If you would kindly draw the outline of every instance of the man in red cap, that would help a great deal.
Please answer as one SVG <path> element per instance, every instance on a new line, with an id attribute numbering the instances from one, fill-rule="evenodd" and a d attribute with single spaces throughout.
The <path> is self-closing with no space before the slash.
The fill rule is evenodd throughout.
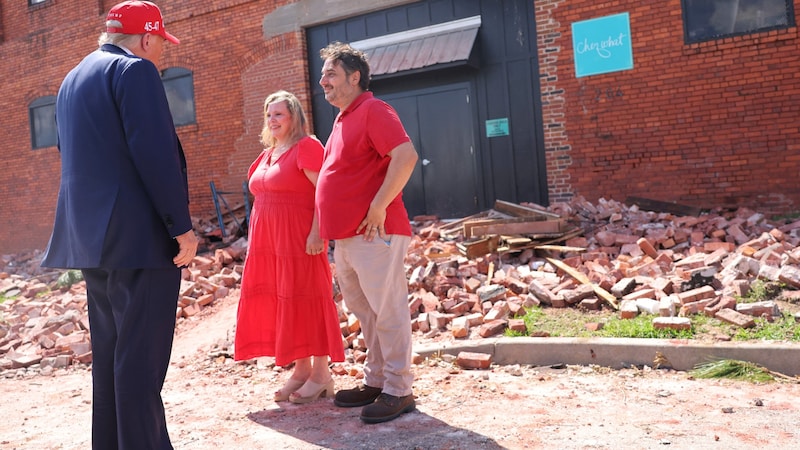
<path id="1" fill-rule="evenodd" d="M 180 41 L 166 31 L 159 7 L 147 1 L 125 1 L 114 6 L 108 13 L 105 32 L 99 37 L 99 49 L 86 56 L 64 79 L 55 102 L 58 142 L 62 165 L 61 182 L 53 231 L 42 265 L 46 267 L 80 269 L 86 282 L 93 357 L 92 448 L 97 449 L 172 449 L 167 430 L 161 391 L 168 367 L 174 334 L 176 304 L 182 268 L 195 257 L 198 243 L 189 214 L 185 158 L 176 133 L 157 66 L 167 40 L 175 44 Z"/>

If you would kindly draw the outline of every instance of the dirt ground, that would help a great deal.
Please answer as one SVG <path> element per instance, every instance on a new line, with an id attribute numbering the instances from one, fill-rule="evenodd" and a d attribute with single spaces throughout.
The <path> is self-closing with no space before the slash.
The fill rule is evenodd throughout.
<path id="1" fill-rule="evenodd" d="M 694 380 L 685 372 L 639 369 L 612 370 L 596 367 L 542 367 L 508 366 L 479 371 L 459 371 L 443 360 L 433 359 L 414 367 L 417 410 L 388 423 L 367 426 L 358 419 L 359 408 L 345 409 L 335 407 L 329 398 L 305 405 L 271 402 L 271 394 L 289 374 L 266 360 L 250 364 L 237 364 L 225 356 L 224 343 L 232 339 L 238 294 L 233 292 L 197 317 L 178 324 L 172 362 L 163 392 L 171 438 L 176 449 L 634 449 L 715 449 L 800 448 L 800 385 L 785 383 L 755 384 L 726 380 Z M 0 379 L 0 449 L 90 449 L 91 373 L 86 369 L 74 369 Z M 360 381 L 350 375 L 335 376 L 337 388 L 352 387 Z"/>

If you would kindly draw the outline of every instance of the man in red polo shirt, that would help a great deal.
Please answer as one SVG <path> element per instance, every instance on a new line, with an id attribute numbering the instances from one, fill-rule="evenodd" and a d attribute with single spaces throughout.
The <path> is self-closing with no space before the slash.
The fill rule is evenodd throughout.
<path id="1" fill-rule="evenodd" d="M 411 226 L 402 198 L 402 190 L 412 174 L 418 155 L 395 111 L 368 91 L 370 69 L 364 54 L 346 44 L 336 42 L 319 51 L 324 64 L 319 82 L 328 102 L 340 110 L 325 148 L 325 157 L 317 183 L 316 201 L 322 238 L 335 241 L 336 275 L 346 304 L 359 320 L 368 347 L 363 386 L 337 392 L 334 403 L 342 407 L 364 406 L 360 418 L 367 423 L 386 422 L 414 409 L 415 403 L 412 391 L 411 355 L 412 347 L 407 281 L 404 268 L 404 258 L 411 239 Z"/>

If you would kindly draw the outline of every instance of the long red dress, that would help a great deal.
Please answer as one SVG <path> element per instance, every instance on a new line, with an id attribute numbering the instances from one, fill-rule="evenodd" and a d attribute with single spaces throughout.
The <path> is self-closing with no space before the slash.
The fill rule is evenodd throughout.
<path id="1" fill-rule="evenodd" d="M 319 141 L 311 137 L 304 137 L 270 166 L 271 150 L 264 150 L 249 169 L 249 189 L 255 197 L 249 224 L 249 247 L 245 262 L 238 308 L 234 355 L 235 360 L 245 360 L 263 356 L 274 356 L 276 365 L 285 366 L 298 358 L 329 355 L 332 362 L 344 361 L 343 341 L 333 297 L 332 277 L 327 252 L 316 255 L 306 254 L 306 240 L 311 227 L 314 211 L 314 186 L 303 173 L 303 168 L 318 172 L 321 166 L 324 149 Z"/>

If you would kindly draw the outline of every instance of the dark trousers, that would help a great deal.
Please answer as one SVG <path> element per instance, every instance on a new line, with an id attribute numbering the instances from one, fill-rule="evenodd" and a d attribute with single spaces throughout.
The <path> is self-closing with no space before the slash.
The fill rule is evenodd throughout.
<path id="1" fill-rule="evenodd" d="M 180 269 L 147 269 L 127 270 L 83 269 L 82 273 L 86 282 L 93 358 L 92 368 L 93 380 L 92 445 L 95 450 L 119 449 L 123 450 L 160 449 L 172 449 L 167 430 L 161 391 L 166 376 L 173 342 L 178 292 L 180 284 Z"/>

